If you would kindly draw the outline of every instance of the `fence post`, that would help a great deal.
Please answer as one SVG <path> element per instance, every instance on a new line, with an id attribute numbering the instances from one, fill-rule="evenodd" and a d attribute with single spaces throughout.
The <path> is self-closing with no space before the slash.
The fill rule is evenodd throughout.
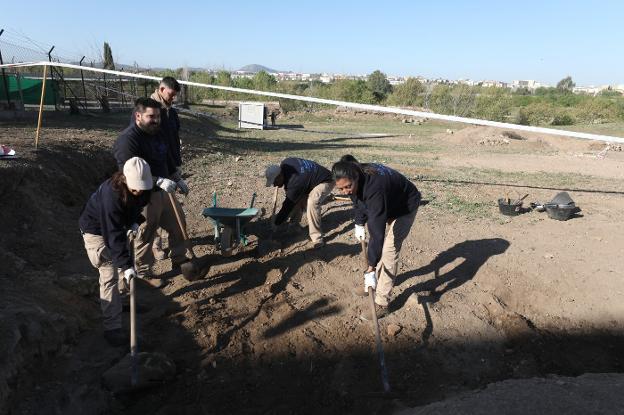
<path id="1" fill-rule="evenodd" d="M 58 110 L 57 105 L 57 103 L 56 88 L 52 87 L 54 106 L 55 106 L 55 110 Z M 53 62 L 52 61 L 51 53 L 55 47 L 54 44 L 48 52 L 48 53 L 49 62 Z M 54 81 L 54 68 L 50 66 L 50 73 L 51 81 Z M 44 86 L 45 84 L 45 78 L 44 80 Z"/>
<path id="2" fill-rule="evenodd" d="M 125 107 L 125 97 L 123 87 L 123 82 L 122 77 L 123 76 L 119 75 L 119 83 L 120 91 L 121 103 L 122 107 Z M 122 71 L 123 71 L 123 67 L 119 70 Z"/>
<path id="3" fill-rule="evenodd" d="M 47 71 L 48 65 L 44 65 L 43 78 L 41 97 L 39 111 L 37 127 L 35 141 L 35 149 L 39 148 L 38 147 L 38 143 L 40 134 L 40 130 L 42 121 L 43 108 L 44 104 L 46 85 Z"/>
<path id="4" fill-rule="evenodd" d="M 4 68 L 2 68 L 1 73 L 2 73 L 4 88 L 5 90 L 8 107 L 8 109 L 11 109 L 11 105 L 10 92 L 8 87 L 8 83 L 6 74 Z M 0 49 L 0 65 L 4 64 L 2 57 L 2 54 Z M 4 31 L 4 29 L 0 29 L 0 37 Z"/>
<path id="5" fill-rule="evenodd" d="M 21 110 L 24 111 L 25 109 L 25 105 L 24 100 L 22 87 L 21 80 L 21 75 L 19 71 L 16 71 L 16 81 L 19 93 L 21 104 Z"/>
<path id="6" fill-rule="evenodd" d="M 85 83 L 84 78 L 84 73 L 82 69 L 80 70 L 82 85 L 84 100 L 84 105 L 86 111 L 87 109 L 87 99 Z M 80 61 L 78 65 L 82 66 L 83 61 L 85 58 L 85 56 L 83 56 Z"/>

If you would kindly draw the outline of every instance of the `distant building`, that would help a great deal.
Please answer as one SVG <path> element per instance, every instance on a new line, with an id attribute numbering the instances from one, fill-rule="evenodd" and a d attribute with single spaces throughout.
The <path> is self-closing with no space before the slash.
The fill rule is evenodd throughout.
<path id="1" fill-rule="evenodd" d="M 576 94 L 598 95 L 601 92 L 609 89 L 609 85 L 603 85 L 601 86 L 578 86 L 573 88 L 572 92 Z"/>
<path id="2" fill-rule="evenodd" d="M 334 81 L 334 76 L 329 74 L 323 73 L 319 78 L 320 82 L 325 83 L 330 83 Z"/>
<path id="3" fill-rule="evenodd" d="M 533 91 L 538 88 L 542 87 L 546 87 L 548 85 L 542 84 L 534 80 L 514 80 L 511 85 L 512 90 L 516 90 L 520 88 L 525 88 L 531 91 Z"/>
<path id="4" fill-rule="evenodd" d="M 477 82 L 470 79 L 459 79 L 457 82 L 458 84 L 471 86 L 475 86 L 477 83 Z"/>
<path id="5" fill-rule="evenodd" d="M 507 83 L 499 81 L 493 80 L 487 80 L 480 82 L 480 85 L 484 87 L 492 87 L 503 88 L 507 88 Z"/>
<path id="6" fill-rule="evenodd" d="M 400 76 L 388 76 L 387 78 L 390 84 L 394 86 L 395 85 L 399 85 L 404 83 L 406 79 Z"/>

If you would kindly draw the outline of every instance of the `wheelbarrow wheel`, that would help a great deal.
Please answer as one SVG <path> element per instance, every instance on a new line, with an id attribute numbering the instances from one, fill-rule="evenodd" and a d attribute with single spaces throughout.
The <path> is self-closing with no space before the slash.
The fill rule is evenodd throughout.
<path id="1" fill-rule="evenodd" d="M 232 229 L 228 227 L 224 227 L 220 235 L 220 248 L 222 256 L 232 256 L 232 240 L 233 234 Z"/>

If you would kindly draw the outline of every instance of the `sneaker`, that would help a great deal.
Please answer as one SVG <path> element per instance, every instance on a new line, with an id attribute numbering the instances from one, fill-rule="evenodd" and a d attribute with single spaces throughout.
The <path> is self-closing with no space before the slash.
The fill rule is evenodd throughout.
<path id="1" fill-rule="evenodd" d="M 383 306 L 381 306 L 375 303 L 375 310 L 377 315 L 377 319 L 381 319 L 387 316 L 388 314 L 388 308 Z M 360 317 L 362 320 L 369 321 L 373 321 L 373 316 L 370 310 L 361 314 Z"/>
<path id="2" fill-rule="evenodd" d="M 104 337 L 108 344 L 113 347 L 118 347 L 126 345 L 129 345 L 129 336 L 120 329 L 115 329 L 111 330 L 104 330 Z"/>

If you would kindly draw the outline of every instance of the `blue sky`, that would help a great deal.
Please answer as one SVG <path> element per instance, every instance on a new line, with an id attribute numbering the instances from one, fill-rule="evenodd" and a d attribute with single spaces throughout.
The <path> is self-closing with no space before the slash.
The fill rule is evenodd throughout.
<path id="1" fill-rule="evenodd" d="M 278 70 L 364 74 L 379 69 L 388 74 L 451 78 L 494 79 L 498 80 L 531 79 L 552 84 L 570 74 L 578 85 L 624 84 L 624 2 L 618 1 L 464 1 L 362 1 L 354 2 L 326 1 L 304 2 L 264 1 L 209 2 L 133 1 L 58 1 L 29 1 L 27 10 L 23 2 L 3 1 L 0 27 L 7 30 L 0 40 L 17 42 L 21 33 L 43 44 L 55 44 L 60 55 L 94 55 L 104 41 L 109 42 L 117 61 L 155 67 L 189 66 L 234 69 L 256 62 Z"/>

